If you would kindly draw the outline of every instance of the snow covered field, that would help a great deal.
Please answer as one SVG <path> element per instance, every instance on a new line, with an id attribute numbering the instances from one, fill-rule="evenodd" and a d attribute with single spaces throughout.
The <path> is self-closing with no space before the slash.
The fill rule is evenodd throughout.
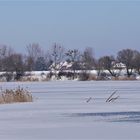
<path id="1" fill-rule="evenodd" d="M 0 105 L 0 140 L 94 140 L 125 140 L 123 139 L 140 140 L 140 81 L 89 81 L 85 82 L 73 81 L 53 81 L 51 82 L 24 82 L 26 83 L 18 82 L 0 83 L 3 88 L 14 88 L 18 86 L 24 87 L 29 89 L 34 97 L 34 103 L 21 103 Z M 114 97 L 119 96 L 119 98 L 113 102 L 106 102 L 106 100 L 111 94 L 114 90 L 118 90 L 114 96 Z M 92 98 L 88 103 L 87 100 L 91 97 Z"/>

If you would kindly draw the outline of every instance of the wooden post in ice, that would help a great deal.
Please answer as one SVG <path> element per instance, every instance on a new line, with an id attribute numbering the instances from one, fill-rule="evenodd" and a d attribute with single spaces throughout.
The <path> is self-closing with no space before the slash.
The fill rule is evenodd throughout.
<path id="1" fill-rule="evenodd" d="M 111 101 L 113 96 L 117 91 L 118 90 L 115 91 L 107 98 L 106 102 L 110 102 Z"/>
<path id="2" fill-rule="evenodd" d="M 92 98 L 93 97 L 89 97 L 86 101 L 87 103 L 90 102 L 90 101 Z"/>

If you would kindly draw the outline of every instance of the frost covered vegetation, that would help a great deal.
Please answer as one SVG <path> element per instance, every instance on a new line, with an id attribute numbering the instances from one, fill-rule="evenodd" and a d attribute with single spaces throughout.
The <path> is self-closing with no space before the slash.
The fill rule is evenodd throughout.
<path id="1" fill-rule="evenodd" d="M 30 92 L 27 90 L 20 87 L 19 87 L 15 89 L 8 89 L 2 90 L 1 88 L 0 99 L 0 104 L 14 103 L 19 102 L 32 102 L 33 100 L 33 98 Z"/>
<path id="2" fill-rule="evenodd" d="M 130 49 L 124 49 L 119 51 L 116 55 L 116 57 L 110 55 L 108 56 L 103 56 L 97 59 L 94 55 L 92 48 L 88 47 L 83 51 L 76 49 L 67 49 L 56 43 L 51 47 L 47 50 L 45 50 L 38 45 L 34 43 L 27 45 L 26 50 L 26 54 L 18 53 L 11 48 L 3 45 L 0 46 L 0 81 L 48 81 L 53 79 L 57 80 L 64 79 L 72 80 L 75 79 L 84 81 L 89 80 L 133 80 L 140 79 L 140 52 L 136 50 Z M 31 74 L 36 71 L 37 72 L 41 72 L 40 76 L 36 75 Z"/>

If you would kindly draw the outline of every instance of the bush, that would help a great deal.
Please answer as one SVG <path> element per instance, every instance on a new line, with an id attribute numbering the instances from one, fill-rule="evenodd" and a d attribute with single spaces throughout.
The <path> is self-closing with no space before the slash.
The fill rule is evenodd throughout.
<path id="1" fill-rule="evenodd" d="M 85 81 L 89 80 L 89 75 L 90 77 L 89 73 L 85 72 L 83 72 L 79 74 L 79 80 L 81 81 Z"/>
<path id="2" fill-rule="evenodd" d="M 2 90 L 1 88 L 0 100 L 0 104 L 12 103 L 21 102 L 32 102 L 33 100 L 33 98 L 30 92 L 25 89 L 24 89 L 20 87 L 19 87 L 15 89 L 10 89 Z"/>
<path id="3" fill-rule="evenodd" d="M 12 81 L 14 76 L 12 72 L 7 72 L 3 74 L 2 77 L 5 77 L 7 82 Z"/>

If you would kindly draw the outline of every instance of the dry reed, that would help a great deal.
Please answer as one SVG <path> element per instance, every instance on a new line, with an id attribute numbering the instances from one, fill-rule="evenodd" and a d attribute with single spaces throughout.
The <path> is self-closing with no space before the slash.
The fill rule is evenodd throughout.
<path id="1" fill-rule="evenodd" d="M 33 98 L 30 92 L 27 90 L 20 87 L 15 88 L 17 89 L 8 89 L 2 90 L 1 88 L 0 100 L 0 104 L 12 103 L 21 102 L 32 102 L 33 100 Z"/>

